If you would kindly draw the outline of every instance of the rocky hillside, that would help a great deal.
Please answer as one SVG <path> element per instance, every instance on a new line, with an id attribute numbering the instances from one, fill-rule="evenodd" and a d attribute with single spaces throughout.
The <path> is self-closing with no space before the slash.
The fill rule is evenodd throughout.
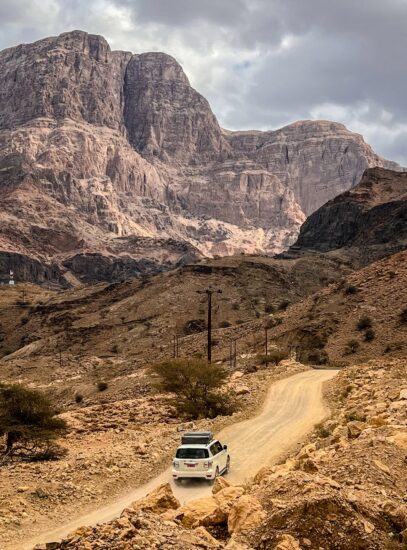
<path id="1" fill-rule="evenodd" d="M 301 228 L 299 237 L 293 249 L 316 250 L 324 252 L 341 249 L 343 253 L 358 257 L 359 264 L 367 263 L 373 259 L 385 256 L 407 247 L 407 172 L 397 172 L 380 168 L 367 169 L 359 184 L 325 204 L 310 216 Z"/>
<path id="2" fill-rule="evenodd" d="M 359 135 L 351 133 L 343 125 L 322 121 L 305 121 L 271 132 L 231 132 L 221 129 L 207 101 L 191 87 L 182 69 L 174 59 L 162 53 L 135 54 L 113 51 L 102 37 L 75 31 L 0 52 L 0 246 L 3 270 L 13 268 L 20 280 L 42 281 L 49 280 L 59 284 L 72 284 L 76 280 L 116 280 L 124 275 L 134 275 L 162 265 L 168 267 L 189 261 L 198 254 L 230 254 L 238 252 L 278 252 L 293 242 L 305 217 L 327 201 L 356 184 L 364 170 L 370 166 L 397 167 L 375 154 Z M 144 241 L 134 238 L 147 238 L 147 250 L 142 246 Z"/>
<path id="3" fill-rule="evenodd" d="M 407 352 L 407 252 L 403 251 L 390 257 L 373 263 L 349 275 L 338 284 L 329 285 L 319 292 L 288 309 L 282 323 L 271 330 L 271 338 L 275 341 L 296 350 L 298 356 L 301 360 L 313 363 L 334 364 L 340 366 L 359 363 L 378 357 L 405 357 Z"/>
<path id="4" fill-rule="evenodd" d="M 142 279 L 130 280 L 121 283 L 89 285 L 61 292 L 50 291 L 31 285 L 0 286 L 0 360 L 3 379 L 15 380 L 16 376 L 28 382 L 41 383 L 44 379 L 65 381 L 62 386 L 56 385 L 56 390 L 62 389 L 58 399 L 71 401 L 76 390 L 84 395 L 95 396 L 95 377 L 107 380 L 137 372 L 149 363 L 173 356 L 173 338 L 176 333 L 179 338 L 179 356 L 206 355 L 206 295 L 197 294 L 209 285 L 223 292 L 214 297 L 213 317 L 214 339 L 213 357 L 228 364 L 231 338 L 239 338 L 239 353 L 250 351 L 255 354 L 264 352 L 264 332 L 258 325 L 266 322 L 273 311 L 280 315 L 289 302 L 294 303 L 315 292 L 329 282 L 338 281 L 351 270 L 334 258 L 305 258 L 289 261 L 240 256 L 203 261 L 199 264 Z M 117 387 L 117 399 L 125 388 Z M 62 365 L 58 362 L 61 351 Z"/>

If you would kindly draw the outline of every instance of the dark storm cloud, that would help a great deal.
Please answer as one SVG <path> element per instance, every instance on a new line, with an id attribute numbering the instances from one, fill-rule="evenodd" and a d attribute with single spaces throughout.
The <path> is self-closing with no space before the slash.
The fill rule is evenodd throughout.
<path id="1" fill-rule="evenodd" d="M 196 88 L 209 99 L 222 125 L 231 128 L 274 128 L 303 118 L 330 118 L 344 123 L 351 129 L 362 133 L 378 152 L 407 164 L 407 107 L 406 103 L 407 81 L 407 0 L 198 0 L 89 0 L 83 3 L 76 0 L 32 0 L 28 11 L 25 0 L 0 0 L 0 46 L 5 47 L 75 28 L 105 35 L 114 48 L 137 51 L 158 50 L 166 51 L 178 58 Z"/>

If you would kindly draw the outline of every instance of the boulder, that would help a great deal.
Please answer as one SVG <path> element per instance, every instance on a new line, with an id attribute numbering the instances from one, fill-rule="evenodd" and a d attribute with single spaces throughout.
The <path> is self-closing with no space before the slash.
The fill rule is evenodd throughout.
<path id="1" fill-rule="evenodd" d="M 288 534 L 285 534 L 281 536 L 280 540 L 276 546 L 275 545 L 274 550 L 301 550 L 299 543 L 295 538 Z"/>
<path id="2" fill-rule="evenodd" d="M 235 394 L 239 396 L 240 395 L 244 395 L 250 393 L 250 388 L 247 386 L 245 386 L 241 385 L 243 386 L 238 386 L 235 390 Z"/>
<path id="3" fill-rule="evenodd" d="M 353 439 L 358 438 L 366 426 L 364 422 L 356 421 L 352 421 L 347 423 L 347 429 L 348 437 L 349 439 Z"/>
<path id="4" fill-rule="evenodd" d="M 200 526 L 206 526 L 220 524 L 226 522 L 227 516 L 221 509 L 218 502 L 213 496 L 203 498 L 191 501 L 178 509 L 174 517 L 174 518 L 182 523 L 184 527 L 193 528 Z"/>
<path id="5" fill-rule="evenodd" d="M 232 506 L 234 502 L 244 494 L 244 488 L 237 486 L 231 486 L 225 488 L 214 495 L 215 499 L 223 513 L 228 515 Z"/>
<path id="6" fill-rule="evenodd" d="M 402 389 L 400 392 L 399 396 L 399 400 L 407 400 L 407 389 Z"/>
<path id="7" fill-rule="evenodd" d="M 160 514 L 168 510 L 174 509 L 174 510 L 180 507 L 180 503 L 173 493 L 169 483 L 165 483 L 155 489 L 143 498 L 131 504 L 131 508 L 134 510 L 138 510 L 149 511 L 158 514 Z"/>
<path id="8" fill-rule="evenodd" d="M 218 476 L 215 480 L 213 485 L 212 488 L 212 494 L 215 494 L 227 487 L 230 487 L 231 485 L 224 477 L 220 476 Z"/>
<path id="9" fill-rule="evenodd" d="M 230 534 L 239 532 L 256 527 L 262 522 L 266 515 L 259 501 L 256 497 L 249 495 L 243 495 L 234 502 L 230 510 L 228 520 L 228 530 Z"/>

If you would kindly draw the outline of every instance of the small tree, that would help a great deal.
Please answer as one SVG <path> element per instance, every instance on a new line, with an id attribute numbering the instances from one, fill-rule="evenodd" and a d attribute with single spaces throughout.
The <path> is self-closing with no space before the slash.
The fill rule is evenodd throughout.
<path id="1" fill-rule="evenodd" d="M 227 373 L 220 365 L 209 364 L 201 359 L 194 359 L 166 361 L 152 367 L 153 371 L 161 378 L 158 384 L 159 389 L 176 394 L 174 404 L 179 413 L 193 419 L 209 417 L 213 418 L 220 414 L 232 414 L 234 406 L 229 396 L 219 392 L 220 388 L 227 377 Z"/>
<path id="2" fill-rule="evenodd" d="M 4 454 L 9 455 L 16 455 L 30 459 L 47 459 L 56 458 L 64 454 L 64 450 L 56 444 L 55 440 L 66 432 L 67 426 L 65 420 L 56 417 L 56 412 L 47 397 L 39 391 L 28 389 L 19 384 L 7 385 L 0 384 L 0 436 L 4 436 L 5 442 Z"/>

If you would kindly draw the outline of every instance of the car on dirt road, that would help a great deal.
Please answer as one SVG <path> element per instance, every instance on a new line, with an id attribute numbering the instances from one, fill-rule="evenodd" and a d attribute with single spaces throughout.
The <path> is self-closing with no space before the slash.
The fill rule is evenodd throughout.
<path id="1" fill-rule="evenodd" d="M 172 476 L 175 481 L 191 478 L 200 478 L 212 481 L 218 476 L 227 473 L 230 468 L 230 454 L 229 456 L 227 445 L 223 445 L 209 432 L 190 432 L 182 434 L 181 444 L 178 448 L 172 466 Z"/>

